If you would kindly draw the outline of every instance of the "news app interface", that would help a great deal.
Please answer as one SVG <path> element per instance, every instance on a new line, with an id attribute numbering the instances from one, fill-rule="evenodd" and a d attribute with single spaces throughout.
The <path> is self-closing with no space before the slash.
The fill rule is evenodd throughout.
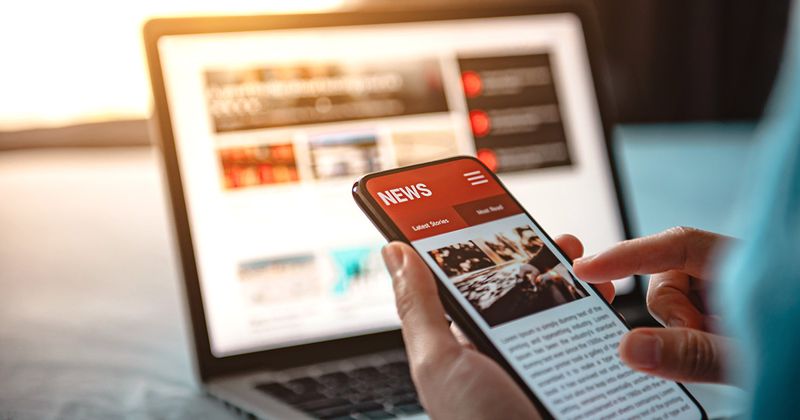
<path id="1" fill-rule="evenodd" d="M 369 179 L 367 183 L 368 192 L 408 239 L 466 311 L 554 416 L 558 418 L 701 418 L 700 410 L 676 383 L 633 371 L 618 359 L 617 345 L 627 329 L 593 289 L 575 277 L 569 264 L 505 190 L 479 163 L 469 159 L 461 159 Z"/>

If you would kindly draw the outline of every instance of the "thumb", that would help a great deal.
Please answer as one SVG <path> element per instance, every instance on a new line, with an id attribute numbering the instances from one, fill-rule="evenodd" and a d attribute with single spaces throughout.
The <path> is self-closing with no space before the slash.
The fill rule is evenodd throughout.
<path id="1" fill-rule="evenodd" d="M 697 382 L 724 382 L 724 366 L 729 344 L 727 338 L 697 330 L 688 328 L 638 328 L 626 334 L 620 342 L 619 351 L 621 359 L 632 368 L 651 374 L 678 381 Z"/>
<path id="2" fill-rule="evenodd" d="M 444 309 L 440 301 L 435 280 L 430 270 L 422 259 L 408 244 L 393 242 L 383 248 L 383 257 L 393 280 L 397 309 L 402 325 L 402 331 L 410 361 L 413 365 L 424 360 L 435 359 L 438 355 L 459 349 L 459 345 L 449 328 Z"/>

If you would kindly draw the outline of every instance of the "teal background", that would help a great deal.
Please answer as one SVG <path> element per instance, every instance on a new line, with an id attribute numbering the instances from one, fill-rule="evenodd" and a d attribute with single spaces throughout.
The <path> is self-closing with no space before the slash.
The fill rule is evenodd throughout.
<path id="1" fill-rule="evenodd" d="M 751 158 L 754 148 L 755 122 L 707 123 L 627 125 L 619 126 L 615 129 L 612 147 L 633 236 L 652 234 L 674 226 L 690 226 L 731 235 L 736 229 L 736 203 L 741 200 L 740 192 L 751 172 Z"/>

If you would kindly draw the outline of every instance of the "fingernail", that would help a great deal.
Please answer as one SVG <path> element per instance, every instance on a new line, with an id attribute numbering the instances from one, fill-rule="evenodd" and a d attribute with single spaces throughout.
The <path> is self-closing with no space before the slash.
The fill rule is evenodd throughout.
<path id="1" fill-rule="evenodd" d="M 403 253 L 401 249 L 398 245 L 394 244 L 389 244 L 384 246 L 382 250 L 383 259 L 389 271 L 393 273 L 397 271 L 402 268 L 403 260 Z"/>
<path id="2" fill-rule="evenodd" d="M 678 328 L 685 327 L 688 325 L 687 324 L 683 319 L 676 317 L 674 318 L 669 319 L 668 323 L 667 323 L 669 327 Z"/>
<path id="3" fill-rule="evenodd" d="M 641 333 L 632 333 L 627 339 L 625 345 L 627 362 L 635 367 L 649 369 L 658 367 L 661 361 L 663 343 L 660 337 L 654 335 Z"/>
<path id="4" fill-rule="evenodd" d="M 578 258 L 573 261 L 574 264 L 582 264 L 587 263 L 594 259 L 596 256 L 596 254 L 588 256 L 586 256 Z"/>

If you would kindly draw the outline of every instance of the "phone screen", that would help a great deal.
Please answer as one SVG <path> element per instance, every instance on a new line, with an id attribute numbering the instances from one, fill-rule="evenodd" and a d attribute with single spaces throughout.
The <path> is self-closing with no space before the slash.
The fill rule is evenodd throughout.
<path id="1" fill-rule="evenodd" d="M 617 351 L 618 343 L 628 329 L 613 310 L 593 288 L 575 276 L 570 263 L 489 171 L 475 159 L 460 158 L 367 178 L 366 190 L 374 202 L 419 253 L 462 308 L 549 412 L 555 418 L 702 418 L 702 410 L 680 384 L 633 371 L 620 361 Z M 541 197 L 542 205 L 550 205 L 549 197 Z"/>

